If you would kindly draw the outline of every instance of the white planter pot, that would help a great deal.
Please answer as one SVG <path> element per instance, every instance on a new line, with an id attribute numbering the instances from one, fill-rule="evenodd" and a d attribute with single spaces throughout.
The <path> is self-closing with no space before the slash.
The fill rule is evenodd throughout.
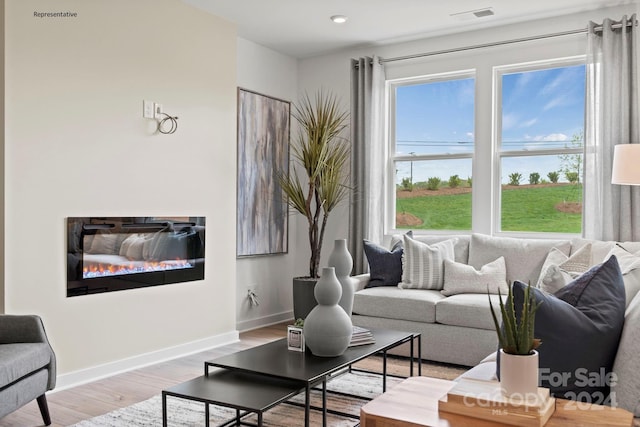
<path id="1" fill-rule="evenodd" d="M 532 355 L 514 355 L 505 353 L 500 348 L 500 383 L 502 391 L 505 397 L 520 400 L 524 400 L 537 399 L 538 377 L 538 352 L 534 350 Z"/>

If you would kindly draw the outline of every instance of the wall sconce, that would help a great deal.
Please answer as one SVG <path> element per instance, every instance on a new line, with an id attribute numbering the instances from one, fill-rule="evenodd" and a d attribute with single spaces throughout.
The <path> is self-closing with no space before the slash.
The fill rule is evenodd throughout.
<path id="1" fill-rule="evenodd" d="M 625 185 L 640 185 L 640 144 L 620 144 L 614 146 L 614 152 L 612 170 L 612 176 L 611 180 L 612 184 Z"/>

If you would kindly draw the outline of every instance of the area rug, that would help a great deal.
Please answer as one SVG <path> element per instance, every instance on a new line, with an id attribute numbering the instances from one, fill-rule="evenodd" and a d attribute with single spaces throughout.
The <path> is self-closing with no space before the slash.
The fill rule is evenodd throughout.
<path id="1" fill-rule="evenodd" d="M 155 427 L 162 425 L 162 397 L 158 395 L 139 403 L 75 424 L 75 427 L 122 427 L 126 426 Z M 370 399 L 382 393 L 382 379 L 380 375 L 363 372 L 346 372 L 330 380 L 327 386 L 328 390 L 354 394 Z M 168 427 L 204 426 L 204 404 L 168 396 L 167 401 Z M 263 414 L 263 425 L 273 427 L 303 426 L 304 408 L 282 403 Z M 358 416 L 360 408 L 367 400 L 328 393 L 327 408 Z M 221 424 L 235 416 L 235 411 L 231 409 L 210 405 L 210 420 L 212 427 Z M 334 427 L 351 427 L 358 424 L 358 420 L 340 416 L 328 414 L 327 425 Z M 322 425 L 321 412 L 311 411 L 310 426 Z M 319 406 L 321 402 L 321 391 L 313 390 L 310 404 Z M 387 389 L 391 388 L 402 380 L 394 377 L 387 377 Z M 304 392 L 292 399 L 300 403 L 304 403 Z M 244 420 L 254 423 L 256 418 L 254 414 Z"/>

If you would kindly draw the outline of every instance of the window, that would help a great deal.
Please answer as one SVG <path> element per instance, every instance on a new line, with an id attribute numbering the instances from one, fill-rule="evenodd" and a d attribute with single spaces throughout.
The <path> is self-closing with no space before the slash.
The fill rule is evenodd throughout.
<path id="1" fill-rule="evenodd" d="M 472 160 L 474 153 L 474 106 L 475 78 L 473 72 L 461 72 L 454 74 L 439 75 L 392 82 L 390 86 L 391 136 L 391 152 L 393 193 L 391 200 L 395 200 L 395 210 L 392 214 L 394 229 L 461 230 L 471 230 L 472 207 L 471 202 L 472 176 Z"/>
<path id="2" fill-rule="evenodd" d="M 504 233 L 518 235 L 532 233 L 581 234 L 582 226 L 585 90 L 585 56 L 491 67 L 485 63 L 476 70 L 429 75 L 414 78 L 404 76 L 388 81 L 389 135 L 387 231 L 398 229 L 462 232 L 474 231 L 489 234 Z"/>
<path id="3" fill-rule="evenodd" d="M 534 232 L 581 233 L 582 211 L 583 140 L 585 101 L 585 71 L 584 60 L 579 63 L 573 62 L 505 67 L 496 69 L 497 113 L 499 120 L 497 136 L 499 192 L 500 196 L 495 210 L 501 213 L 495 216 L 497 230 L 511 232 Z"/>

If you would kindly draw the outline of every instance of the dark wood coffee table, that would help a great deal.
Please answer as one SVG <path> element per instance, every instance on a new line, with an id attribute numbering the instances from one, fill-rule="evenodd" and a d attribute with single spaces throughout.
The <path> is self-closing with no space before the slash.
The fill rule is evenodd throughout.
<path id="1" fill-rule="evenodd" d="M 256 413 L 258 426 L 262 425 L 263 413 L 276 405 L 293 397 L 303 390 L 303 385 L 299 382 L 274 378 L 262 378 L 260 382 L 255 381 L 255 375 L 226 370 L 219 370 L 206 375 L 190 380 L 162 391 L 162 412 L 163 426 L 167 427 L 167 395 L 201 402 L 205 404 L 205 426 L 209 427 L 209 404 L 229 407 L 236 410 L 236 416 L 228 424 L 235 424 L 240 422 L 241 418 L 250 413 Z"/>
<path id="2" fill-rule="evenodd" d="M 332 375 L 347 369 L 354 363 L 378 353 L 383 354 L 382 391 L 386 391 L 387 363 L 387 350 L 409 342 L 411 347 L 410 376 L 414 374 L 414 341 L 418 339 L 418 375 L 421 374 L 420 334 L 377 329 L 371 329 L 376 343 L 348 348 L 343 355 L 335 357 L 316 357 L 308 351 L 300 352 L 287 350 L 287 340 L 283 339 L 205 362 L 204 376 L 170 388 L 163 392 L 163 422 L 166 427 L 166 394 L 206 403 L 208 413 L 208 404 L 215 404 L 237 409 L 235 422 L 243 416 L 239 410 L 258 413 L 259 426 L 262 420 L 262 412 L 278 404 L 286 401 L 298 391 L 305 391 L 305 415 L 304 426 L 309 427 L 310 403 L 310 390 L 317 385 L 322 385 L 322 407 L 312 409 L 322 410 L 323 426 L 326 426 L 326 416 L 328 412 L 344 415 L 349 415 L 327 409 L 327 381 Z M 262 394 L 263 400 L 248 402 L 251 387 L 256 387 Z M 236 383 L 228 377 L 229 373 L 242 374 Z M 225 375 L 221 380 L 218 376 L 221 372 Z"/>

